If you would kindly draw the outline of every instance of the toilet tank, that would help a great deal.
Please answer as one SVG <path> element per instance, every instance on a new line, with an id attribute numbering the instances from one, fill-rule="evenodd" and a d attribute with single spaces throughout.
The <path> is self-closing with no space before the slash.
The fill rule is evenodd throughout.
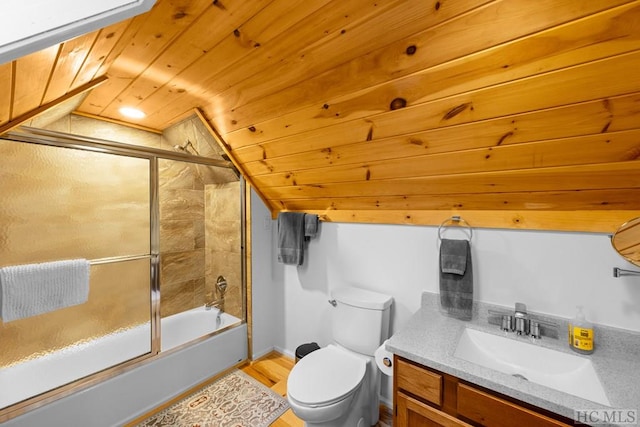
<path id="1" fill-rule="evenodd" d="M 332 298 L 337 303 L 332 311 L 332 335 L 335 342 L 343 347 L 358 353 L 373 356 L 375 351 L 388 336 L 389 331 L 390 309 L 393 297 L 376 292 L 354 287 L 342 287 L 331 292 Z"/>

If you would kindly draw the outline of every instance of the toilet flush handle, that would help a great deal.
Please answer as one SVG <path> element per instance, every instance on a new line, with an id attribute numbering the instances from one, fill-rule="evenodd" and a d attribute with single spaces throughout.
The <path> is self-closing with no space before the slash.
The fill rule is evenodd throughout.
<path id="1" fill-rule="evenodd" d="M 337 301 L 334 299 L 332 300 L 328 300 L 329 303 L 334 307 L 338 306 L 337 305 Z"/>

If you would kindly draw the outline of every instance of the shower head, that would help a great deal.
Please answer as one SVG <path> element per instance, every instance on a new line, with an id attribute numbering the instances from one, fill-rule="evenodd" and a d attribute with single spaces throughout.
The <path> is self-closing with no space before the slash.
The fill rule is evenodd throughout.
<path id="1" fill-rule="evenodd" d="M 187 154 L 200 156 L 199 152 L 196 149 L 189 139 L 183 145 L 179 145 L 177 144 L 172 147 L 176 151 L 181 151 Z M 191 151 L 189 149 L 190 147 Z"/>

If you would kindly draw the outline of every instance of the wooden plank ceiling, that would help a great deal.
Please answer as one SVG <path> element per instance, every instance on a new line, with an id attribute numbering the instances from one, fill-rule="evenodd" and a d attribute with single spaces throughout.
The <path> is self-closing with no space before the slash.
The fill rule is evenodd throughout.
<path id="1" fill-rule="evenodd" d="M 324 220 L 393 223 L 437 224 L 457 213 L 474 226 L 595 231 L 611 231 L 640 211 L 640 1 L 616 0 L 347 0 L 159 0 L 148 13 L 0 66 L 0 125 L 11 126 L 30 113 L 41 111 L 75 90 L 92 88 L 77 112 L 107 119 L 125 120 L 118 111 L 121 106 L 138 107 L 147 115 L 134 123 L 160 131 L 199 110 L 237 165 L 274 213 L 287 210 L 319 213 Z"/>

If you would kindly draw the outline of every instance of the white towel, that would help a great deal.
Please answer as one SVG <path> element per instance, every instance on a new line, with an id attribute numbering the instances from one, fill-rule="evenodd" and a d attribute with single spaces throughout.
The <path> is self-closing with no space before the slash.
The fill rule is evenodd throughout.
<path id="1" fill-rule="evenodd" d="M 35 264 L 12 266 L 0 268 L 0 317 L 6 322 L 32 316 L 83 303 L 87 301 L 89 292 L 89 262 L 84 259 L 76 259 Z"/>

